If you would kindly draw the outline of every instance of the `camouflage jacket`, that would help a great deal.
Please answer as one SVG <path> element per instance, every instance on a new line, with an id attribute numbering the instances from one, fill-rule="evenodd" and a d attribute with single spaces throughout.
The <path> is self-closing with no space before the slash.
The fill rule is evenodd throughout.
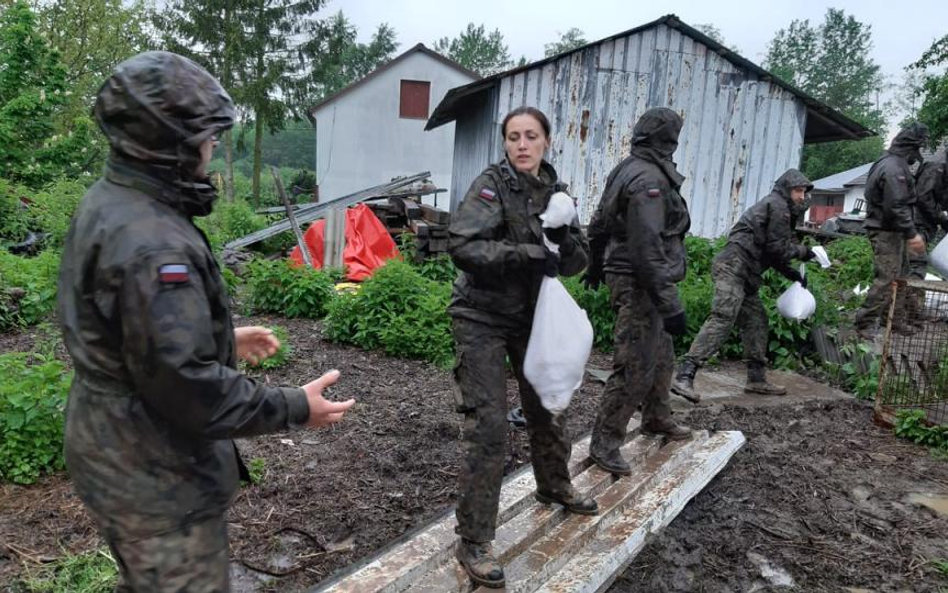
<path id="1" fill-rule="evenodd" d="M 601 244 L 603 233 L 608 237 L 605 246 L 603 269 L 608 272 L 633 275 L 636 284 L 645 288 L 661 316 L 669 317 L 681 312 L 683 308 L 678 296 L 676 284 L 684 279 L 686 274 L 686 255 L 684 239 L 691 222 L 687 206 L 678 189 L 683 179 L 673 170 L 670 161 L 666 167 L 649 157 L 633 154 L 621 162 L 610 174 L 599 206 L 589 226 L 590 244 Z"/>
<path id="2" fill-rule="evenodd" d="M 914 210 L 916 199 L 914 179 L 905 156 L 890 150 L 872 165 L 867 177 L 865 195 L 867 206 L 867 215 L 864 226 L 868 229 L 897 232 L 907 239 L 914 237 L 917 233 L 914 220 Z"/>
<path id="3" fill-rule="evenodd" d="M 516 328 L 530 327 L 546 258 L 540 214 L 544 211 L 553 193 L 566 190 L 566 186 L 558 181 L 554 167 L 543 161 L 539 178 L 517 173 L 506 159 L 500 163 L 490 166 L 474 180 L 452 220 L 450 227 L 450 255 L 460 272 L 455 284 L 449 312 L 451 316 Z M 561 247 L 560 274 L 569 276 L 577 274 L 585 268 L 587 247 L 577 219 L 570 226 L 569 240 Z"/>
<path id="4" fill-rule="evenodd" d="M 91 508 L 111 538 L 146 537 L 224 512 L 238 484 L 238 463 L 232 438 L 273 432 L 306 422 L 310 410 L 302 389 L 283 389 L 259 384 L 236 371 L 235 339 L 226 289 L 206 239 L 183 212 L 180 195 L 153 170 L 112 159 L 103 178 L 90 188 L 76 213 L 65 244 L 59 280 L 58 310 L 66 345 L 76 366 L 66 412 L 65 447 L 67 466 L 79 496 Z"/>
<path id="5" fill-rule="evenodd" d="M 802 173 L 791 168 L 776 181 L 773 191 L 746 211 L 730 231 L 727 244 L 718 257 L 741 257 L 753 278 L 748 280 L 755 286 L 759 285 L 761 275 L 770 267 L 785 275 L 792 273 L 791 263 L 792 259 L 803 259 L 809 250 L 794 239 L 794 229 L 805 208 L 794 206 L 789 193 L 793 187 L 811 187 L 810 182 Z"/>

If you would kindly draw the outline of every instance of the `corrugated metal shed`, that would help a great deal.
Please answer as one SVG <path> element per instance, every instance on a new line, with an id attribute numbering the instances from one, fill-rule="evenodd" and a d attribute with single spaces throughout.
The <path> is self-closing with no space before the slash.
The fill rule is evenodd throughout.
<path id="1" fill-rule="evenodd" d="M 476 175 L 503 155 L 499 124 L 507 112 L 521 105 L 534 105 L 549 116 L 554 134 L 548 157 L 579 202 L 581 218 L 586 224 L 595 208 L 610 170 L 628 153 L 633 125 L 646 108 L 661 106 L 673 108 L 686 118 L 676 159 L 687 179 L 682 191 L 691 208 L 694 234 L 710 237 L 723 235 L 746 208 L 768 193 L 775 179 L 787 168 L 798 166 L 804 142 L 864 137 L 873 133 L 809 98 L 686 25 L 672 15 L 627 32 L 542 61 L 451 90 L 429 120 L 428 129 L 452 120 L 456 121 L 452 206 L 457 204 Z M 818 120 L 808 122 L 815 112 Z"/>

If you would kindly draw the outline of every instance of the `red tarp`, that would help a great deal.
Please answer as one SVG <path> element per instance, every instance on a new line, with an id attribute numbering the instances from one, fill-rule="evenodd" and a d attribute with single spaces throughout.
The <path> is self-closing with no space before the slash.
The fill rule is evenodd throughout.
<path id="1" fill-rule="evenodd" d="M 366 204 L 360 204 L 346 210 L 344 235 L 346 243 L 343 253 L 343 263 L 347 270 L 347 279 L 360 282 L 370 276 L 374 270 L 383 265 L 385 261 L 399 256 L 396 246 L 387 230 Z M 323 256 L 325 220 L 321 219 L 312 224 L 304 234 L 304 242 L 307 246 L 315 268 L 319 269 L 323 268 Z M 290 260 L 302 266 L 303 261 L 299 246 L 290 253 Z"/>

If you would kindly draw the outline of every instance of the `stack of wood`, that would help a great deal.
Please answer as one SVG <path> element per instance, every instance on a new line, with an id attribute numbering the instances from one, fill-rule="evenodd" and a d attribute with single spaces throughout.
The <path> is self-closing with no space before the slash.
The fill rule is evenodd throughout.
<path id="1" fill-rule="evenodd" d="M 421 261 L 428 257 L 448 252 L 448 226 L 450 222 L 450 213 L 446 211 L 417 201 L 414 195 L 388 196 L 386 201 L 372 202 L 367 204 L 396 239 L 399 235 L 409 232 L 415 235 L 415 259 Z"/>

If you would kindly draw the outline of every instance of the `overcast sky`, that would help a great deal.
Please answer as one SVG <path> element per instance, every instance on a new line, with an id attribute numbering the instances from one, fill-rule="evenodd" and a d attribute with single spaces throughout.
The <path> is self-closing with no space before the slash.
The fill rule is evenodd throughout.
<path id="1" fill-rule="evenodd" d="M 342 11 L 358 27 L 360 40 L 366 41 L 379 23 L 386 22 L 396 29 L 401 52 L 419 42 L 431 47 L 434 41 L 443 36 L 454 37 L 470 22 L 486 25 L 489 30 L 500 29 L 507 43 L 513 60 L 523 55 L 532 61 L 543 58 L 543 44 L 559 39 L 559 33 L 575 26 L 583 31 L 587 40 L 593 41 L 645 23 L 672 12 L 689 25 L 712 24 L 720 30 L 727 44 L 755 63 L 762 64 L 768 43 L 778 29 L 785 28 L 795 19 L 809 19 L 812 25 L 821 24 L 829 7 L 843 9 L 863 23 L 871 25 L 874 45 L 873 56 L 891 83 L 899 83 L 905 66 L 917 60 L 933 41 L 948 33 L 948 3 L 944 0 L 919 0 L 900 2 L 890 0 L 844 1 L 799 0 L 795 2 L 753 2 L 746 0 L 673 0 L 662 2 L 644 2 L 631 0 L 472 0 L 330 0 L 323 13 Z"/>

